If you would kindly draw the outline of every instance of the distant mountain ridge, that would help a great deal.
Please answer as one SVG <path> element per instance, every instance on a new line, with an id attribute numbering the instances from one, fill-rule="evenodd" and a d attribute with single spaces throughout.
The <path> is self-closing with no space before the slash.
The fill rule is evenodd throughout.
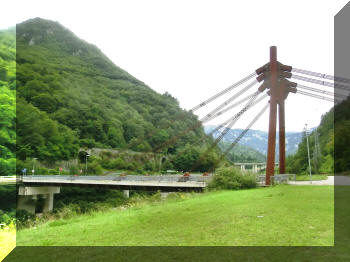
<path id="1" fill-rule="evenodd" d="M 257 130 L 250 129 L 246 134 L 240 141 L 239 144 L 249 147 L 257 151 L 266 156 L 267 154 L 267 150 L 268 132 Z M 290 155 L 295 153 L 297 151 L 299 143 L 302 142 L 303 132 L 286 132 L 286 155 Z M 230 129 L 230 131 L 224 136 L 223 141 L 226 142 L 232 142 L 239 136 L 243 129 Z M 209 126 L 205 126 L 205 133 L 208 134 L 212 132 L 217 126 L 211 125 L 207 125 Z M 278 143 L 278 131 L 276 137 L 276 157 L 278 157 L 279 144 Z M 212 135 L 216 139 L 220 134 L 219 130 Z"/>

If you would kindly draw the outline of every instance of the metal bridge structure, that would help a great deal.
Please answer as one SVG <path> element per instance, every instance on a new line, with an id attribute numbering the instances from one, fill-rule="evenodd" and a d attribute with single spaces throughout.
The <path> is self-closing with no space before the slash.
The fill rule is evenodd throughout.
<path id="1" fill-rule="evenodd" d="M 209 172 L 210 174 L 226 156 L 238 143 L 265 111 L 269 110 L 268 134 L 267 155 L 265 181 L 265 185 L 271 185 L 271 176 L 274 176 L 275 168 L 276 134 L 277 120 L 279 123 L 279 160 L 278 162 L 280 174 L 286 174 L 285 165 L 286 152 L 285 139 L 285 101 L 290 93 L 293 95 L 299 95 L 321 100 L 332 103 L 339 103 L 347 98 L 350 92 L 350 79 L 325 74 L 297 68 L 283 64 L 277 60 L 277 50 L 276 46 L 270 46 L 270 61 L 239 81 L 214 95 L 190 109 L 192 113 L 207 106 L 215 100 L 225 95 L 248 82 L 244 87 L 232 95 L 228 97 L 225 101 L 202 117 L 198 123 L 178 133 L 153 150 L 153 152 L 160 152 L 165 148 L 171 145 L 189 132 L 218 117 L 242 104 L 244 105 L 225 121 L 213 130 L 209 135 L 219 134 L 207 151 L 202 154 L 197 162 L 189 171 L 195 171 L 206 155 L 210 153 L 227 134 L 237 121 L 250 109 L 261 102 L 265 100 L 265 104 L 260 111 L 240 134 L 224 151 Z M 167 128 L 176 120 L 183 118 L 184 114 L 175 115 L 173 122 L 159 128 Z M 314 86 L 321 86 L 321 88 L 314 87 L 303 84 L 308 83 Z M 257 88 L 253 88 L 256 84 L 260 84 Z M 146 137 L 154 135 L 154 133 L 150 133 Z M 253 91 L 249 95 L 247 91 Z M 245 97 L 240 97 L 245 93 Z"/>

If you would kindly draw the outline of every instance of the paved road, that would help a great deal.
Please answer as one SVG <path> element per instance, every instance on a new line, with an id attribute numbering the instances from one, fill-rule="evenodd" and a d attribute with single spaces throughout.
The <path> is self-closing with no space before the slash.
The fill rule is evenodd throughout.
<path id="1" fill-rule="evenodd" d="M 312 181 L 312 185 L 345 185 L 349 186 L 350 184 L 350 177 L 346 176 L 335 176 L 337 177 L 332 176 L 328 176 L 327 179 L 328 180 L 324 180 Z M 310 181 L 289 181 L 289 184 L 292 185 L 310 185 Z"/>

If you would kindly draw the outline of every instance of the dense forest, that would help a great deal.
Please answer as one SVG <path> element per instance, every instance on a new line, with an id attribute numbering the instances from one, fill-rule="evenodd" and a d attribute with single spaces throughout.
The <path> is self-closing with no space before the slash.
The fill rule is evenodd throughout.
<path id="1" fill-rule="evenodd" d="M 79 148 L 99 148 L 128 150 L 150 154 L 156 149 L 161 149 L 156 152 L 168 157 L 162 168 L 185 170 L 191 167 L 200 159 L 203 163 L 198 169 L 202 171 L 213 165 L 218 157 L 219 147 L 209 154 L 205 154 L 213 138 L 206 137 L 202 127 L 194 129 L 174 142 L 162 147 L 167 140 L 199 122 L 194 114 L 181 109 L 177 100 L 168 93 L 159 94 L 111 62 L 97 47 L 80 39 L 57 22 L 36 18 L 17 25 L 17 29 L 11 29 L 0 32 L 0 111 L 0 150 L 0 175 L 13 174 L 16 166 L 15 151 L 17 158 L 17 174 L 26 165 L 35 158 L 42 162 L 51 163 L 62 160 L 78 159 Z M 341 172 L 349 169 L 349 151 L 350 103 L 348 99 L 323 116 L 320 126 L 309 135 L 309 139 L 313 171 L 319 173 Z M 123 157 L 112 158 L 105 155 L 100 157 L 90 157 L 90 171 L 115 169 L 144 170 L 151 171 L 160 168 L 153 163 L 141 165 L 134 160 L 130 163 Z M 287 171 L 291 173 L 306 173 L 308 168 L 306 142 L 305 136 L 295 155 L 289 156 L 287 160 Z M 232 161 L 264 161 L 264 157 L 238 145 L 227 157 Z M 319 151 L 314 145 L 317 136 Z M 221 149 L 226 146 L 220 143 Z"/>
<path id="2" fill-rule="evenodd" d="M 14 173 L 16 161 L 15 160 L 15 154 L 16 138 L 15 127 L 16 105 L 15 101 L 16 79 L 16 67 L 15 62 L 16 52 L 15 29 L 12 29 L 4 31 L 0 31 L 0 176 Z"/>
<path id="3" fill-rule="evenodd" d="M 232 150 L 228 152 L 227 157 L 228 160 L 232 162 L 239 162 L 243 163 L 248 162 L 248 163 L 257 162 L 265 162 L 266 160 L 266 156 L 258 151 L 250 147 L 244 145 L 238 144 L 232 149 Z M 223 141 L 219 143 L 220 150 L 224 151 L 232 144 L 230 142 Z"/>
<path id="4" fill-rule="evenodd" d="M 187 146 L 200 141 L 205 141 L 192 153 L 196 155 L 206 150 L 209 141 L 204 132 L 202 127 L 194 129 L 179 139 L 163 148 L 162 145 L 170 138 L 184 130 L 198 123 L 197 117 L 193 114 L 181 109 L 177 100 L 168 93 L 158 94 L 146 85 L 115 65 L 96 47 L 76 37 L 73 33 L 56 22 L 35 18 L 17 25 L 16 35 L 17 43 L 17 144 L 18 173 L 22 167 L 21 161 L 35 158 L 41 161 L 52 162 L 77 158 L 79 148 L 88 147 L 128 149 L 140 152 L 151 152 L 155 149 L 161 149 L 156 152 L 173 155 L 178 152 L 188 154 Z M 178 158 L 170 166 L 184 166 Z M 219 150 L 215 149 L 214 161 Z"/>

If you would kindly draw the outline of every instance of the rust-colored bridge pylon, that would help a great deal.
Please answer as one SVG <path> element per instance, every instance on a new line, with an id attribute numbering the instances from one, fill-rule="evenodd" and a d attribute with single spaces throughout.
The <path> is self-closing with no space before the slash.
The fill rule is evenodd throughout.
<path id="1" fill-rule="evenodd" d="M 290 92 L 296 93 L 296 83 L 289 81 L 285 78 L 289 78 L 293 75 L 291 73 L 292 67 L 284 65 L 277 61 L 277 48 L 273 45 L 270 49 L 270 62 L 262 67 L 256 70 L 256 73 L 264 78 L 264 86 L 269 89 L 268 93 L 270 96 L 270 109 L 269 120 L 268 145 L 266 175 L 266 179 L 265 181 L 266 185 L 271 185 L 271 178 L 274 174 L 275 160 L 276 138 L 277 107 L 278 105 L 279 125 L 279 170 L 280 174 L 285 174 L 285 100 Z"/>

